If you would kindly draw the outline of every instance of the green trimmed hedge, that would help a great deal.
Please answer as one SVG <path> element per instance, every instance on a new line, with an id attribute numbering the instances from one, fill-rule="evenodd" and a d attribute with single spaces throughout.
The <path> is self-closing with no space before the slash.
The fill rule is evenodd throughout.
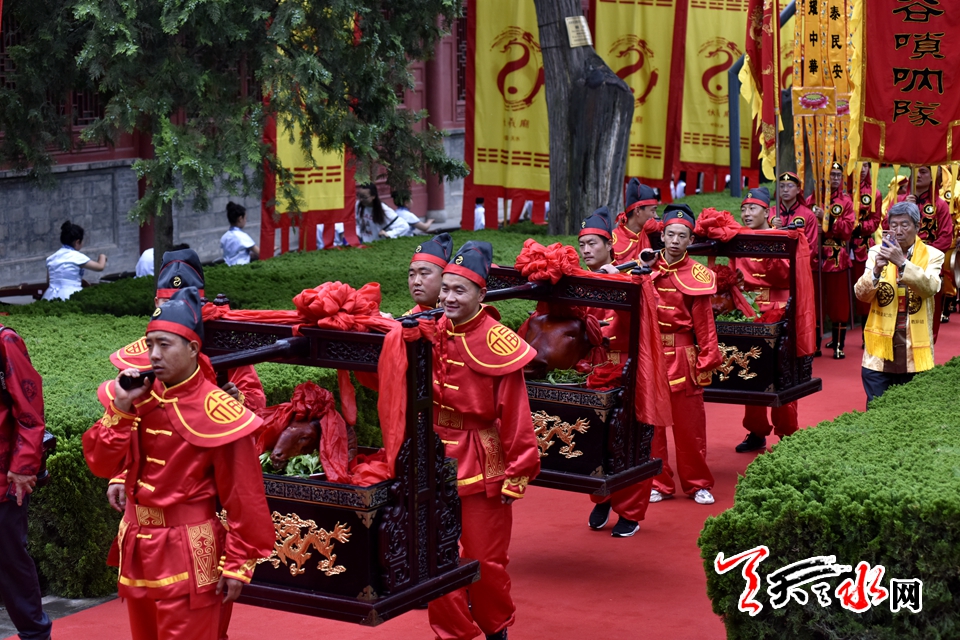
<path id="1" fill-rule="evenodd" d="M 908 385 L 893 388 L 872 404 L 868 413 L 846 413 L 833 421 L 794 434 L 751 463 L 737 485 L 734 507 L 706 521 L 699 542 L 714 612 L 722 616 L 730 639 L 790 638 L 794 639 L 847 638 L 960 638 L 956 603 L 960 597 L 960 394 L 960 358 L 921 375 Z M 885 567 L 883 586 L 889 589 L 889 578 L 922 579 L 922 613 L 891 613 L 888 600 L 860 615 L 842 609 L 831 592 L 832 605 L 821 608 L 806 584 L 810 600 L 804 607 L 792 601 L 777 611 L 769 605 L 766 576 L 780 567 L 814 556 L 836 555 L 838 563 L 854 566 L 860 561 Z M 713 563 L 718 551 L 728 557 L 762 544 L 768 547 L 771 555 L 759 565 L 763 583 L 758 598 L 764 608 L 753 618 L 736 607 L 745 585 L 739 567 L 721 576 L 714 571 Z M 828 580 L 834 590 L 844 578 Z"/>
<path id="2" fill-rule="evenodd" d="M 82 454 L 81 435 L 104 414 L 95 392 L 102 381 L 114 376 L 116 371 L 108 358 L 113 351 L 141 336 L 147 319 L 135 317 L 119 318 L 101 315 L 74 315 L 60 316 L 10 316 L 2 319 L 3 323 L 17 330 L 24 339 L 35 367 L 42 374 L 47 428 L 58 437 L 58 448 L 47 464 L 52 476 L 51 483 L 34 494 L 30 509 L 30 550 L 37 563 L 45 587 L 64 597 L 89 597 L 113 593 L 116 588 L 116 571 L 104 563 L 121 516 L 110 508 L 105 498 L 106 480 L 94 477 L 87 467 Z M 335 371 L 324 369 L 267 363 L 256 366 L 270 405 L 289 400 L 295 386 L 309 379 L 333 391 L 339 402 Z M 357 386 L 358 442 L 365 446 L 381 446 L 375 392 Z"/>
<path id="3" fill-rule="evenodd" d="M 380 282 L 382 294 L 382 310 L 399 315 L 412 306 L 407 286 L 407 269 L 410 258 L 421 239 L 410 237 L 376 242 L 362 249 L 349 248 L 302 253 L 291 253 L 244 266 L 230 267 L 222 264 L 205 268 L 206 294 L 211 299 L 220 292 L 228 296 L 234 309 L 292 309 L 294 296 L 303 290 L 330 281 L 341 281 L 358 288 L 369 282 Z M 91 287 L 76 294 L 68 301 L 39 302 L 23 307 L 4 307 L 15 315 L 58 315 L 74 313 L 145 316 L 152 313 L 155 284 L 153 278 L 134 278 Z M 545 237 L 545 228 L 526 223 L 511 227 L 509 231 L 457 232 L 453 234 L 456 248 L 469 239 L 487 240 L 493 244 L 495 263 L 512 266 L 526 239 L 532 236 L 545 243 L 560 241 L 576 244 L 574 237 Z M 515 328 L 526 318 L 530 303 L 506 302 L 498 305 L 507 324 Z"/>

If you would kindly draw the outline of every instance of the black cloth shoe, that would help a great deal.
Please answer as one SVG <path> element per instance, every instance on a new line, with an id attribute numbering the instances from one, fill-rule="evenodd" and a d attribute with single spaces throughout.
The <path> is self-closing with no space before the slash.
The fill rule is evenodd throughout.
<path id="1" fill-rule="evenodd" d="M 833 359 L 838 359 L 836 360 L 844 359 L 845 355 L 843 350 L 838 349 L 834 351 Z"/>
<path id="2" fill-rule="evenodd" d="M 597 530 L 601 530 L 608 522 L 612 504 L 609 500 L 607 502 L 596 504 L 591 513 L 588 520 L 588 526 L 592 529 Z"/>
<path id="3" fill-rule="evenodd" d="M 735 451 L 738 453 L 743 453 L 750 452 L 762 449 L 765 449 L 766 443 L 765 437 L 756 435 L 750 432 L 740 444 L 736 446 Z"/>
<path id="4" fill-rule="evenodd" d="M 507 640 L 507 628 L 505 628 L 500 631 L 496 633 L 492 634 L 486 634 L 485 636 L 486 640 Z"/>
<path id="5" fill-rule="evenodd" d="M 640 529 L 639 522 L 630 520 L 621 516 L 615 526 L 613 527 L 611 535 L 618 538 L 631 537 L 637 533 Z"/>

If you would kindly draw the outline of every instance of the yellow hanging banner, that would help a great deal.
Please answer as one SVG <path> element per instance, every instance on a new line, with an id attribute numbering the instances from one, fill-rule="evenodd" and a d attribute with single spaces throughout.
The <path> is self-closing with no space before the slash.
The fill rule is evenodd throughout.
<path id="1" fill-rule="evenodd" d="M 313 162 L 304 153 L 299 142 L 301 133 L 298 125 L 293 124 L 293 143 L 290 142 L 290 130 L 278 124 L 277 139 L 277 156 L 283 167 L 293 172 L 293 183 L 299 187 L 301 194 L 301 212 L 333 210 L 344 208 L 344 182 L 345 170 L 343 152 L 322 152 L 314 140 L 312 152 Z M 292 203 L 283 198 L 279 177 L 277 177 L 276 201 L 276 214 L 288 213 L 294 210 Z"/>
<path id="2" fill-rule="evenodd" d="M 685 45 L 684 86 L 681 126 L 680 161 L 685 164 L 728 167 L 730 143 L 728 97 L 728 71 L 744 52 L 745 24 L 747 20 L 747 6 L 740 0 L 719 0 L 708 3 L 695 0 L 689 5 Z M 749 115 L 750 105 L 741 97 L 741 111 L 740 130 L 734 139 L 739 141 L 744 169 L 752 166 L 750 148 L 752 125 Z"/>
<path id="3" fill-rule="evenodd" d="M 514 189 L 549 191 L 549 138 L 543 65 L 539 42 L 539 29 L 533 0 L 484 0 L 476 4 L 473 77 L 475 84 L 473 140 L 474 157 L 472 183 L 479 186 L 497 186 Z"/>
<path id="4" fill-rule="evenodd" d="M 595 49 L 606 63 L 632 90 L 635 100 L 634 120 L 631 127 L 627 175 L 653 180 L 669 178 L 665 171 L 669 145 L 674 143 L 668 139 L 668 131 L 676 131 L 675 120 L 679 111 L 678 98 L 680 82 L 672 82 L 675 15 L 677 11 L 677 0 L 597 0 L 595 4 Z"/>

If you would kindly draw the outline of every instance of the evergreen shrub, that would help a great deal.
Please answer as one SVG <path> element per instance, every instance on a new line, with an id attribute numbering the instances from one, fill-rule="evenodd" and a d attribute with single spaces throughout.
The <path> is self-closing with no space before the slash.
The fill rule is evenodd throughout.
<path id="1" fill-rule="evenodd" d="M 925 373 L 906 386 L 891 388 L 864 413 L 854 412 L 787 437 L 769 453 L 757 457 L 737 484 L 734 507 L 707 520 L 699 540 L 713 610 L 723 617 L 730 639 L 791 638 L 801 639 L 852 638 L 891 639 L 960 637 L 960 622 L 955 611 L 960 592 L 960 395 L 960 358 L 947 364 Z M 891 612 L 888 600 L 859 615 L 842 608 L 833 593 L 845 577 L 830 579 L 832 605 L 822 608 L 806 584 L 809 602 L 802 606 L 794 601 L 779 609 L 771 608 L 765 576 L 781 567 L 811 557 L 832 555 L 839 564 L 855 566 L 861 561 L 885 567 L 882 587 L 890 589 L 889 578 L 922 580 L 922 613 Z M 746 585 L 738 567 L 721 576 L 712 567 L 718 551 L 728 557 L 763 544 L 771 553 L 758 567 L 763 581 L 757 597 L 764 607 L 754 618 L 738 610 L 738 600 Z"/>

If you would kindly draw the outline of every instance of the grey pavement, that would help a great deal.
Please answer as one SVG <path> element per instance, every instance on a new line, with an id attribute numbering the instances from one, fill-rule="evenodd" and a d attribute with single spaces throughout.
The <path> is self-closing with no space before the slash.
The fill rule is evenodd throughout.
<path id="1" fill-rule="evenodd" d="M 47 596 L 42 599 L 43 607 L 49 617 L 53 620 L 64 617 L 115 599 L 117 595 L 112 595 L 99 598 L 75 599 L 62 598 L 55 596 Z M 0 638 L 17 640 L 17 631 L 10 619 L 4 606 L 0 605 Z M 53 637 L 57 638 L 55 622 Z"/>

